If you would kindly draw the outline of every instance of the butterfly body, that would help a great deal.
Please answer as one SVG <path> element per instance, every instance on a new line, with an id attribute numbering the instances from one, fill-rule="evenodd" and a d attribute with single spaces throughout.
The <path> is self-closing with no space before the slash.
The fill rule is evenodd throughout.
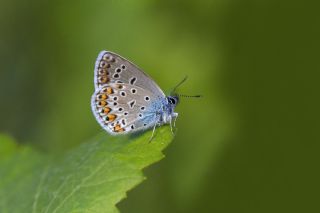
<path id="1" fill-rule="evenodd" d="M 130 133 L 156 127 L 167 123 L 171 123 L 172 119 L 176 118 L 178 115 L 174 110 L 179 100 L 177 96 L 165 96 L 163 92 L 160 88 L 150 77 L 129 61 L 114 53 L 106 51 L 102 51 L 97 57 L 94 73 L 94 78 L 95 90 L 91 100 L 91 107 L 96 119 L 103 128 L 108 132 L 113 135 Z"/>

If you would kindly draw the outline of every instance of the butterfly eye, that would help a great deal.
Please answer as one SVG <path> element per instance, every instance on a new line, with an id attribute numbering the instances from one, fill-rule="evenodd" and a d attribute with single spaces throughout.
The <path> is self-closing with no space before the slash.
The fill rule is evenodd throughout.
<path id="1" fill-rule="evenodd" d="M 169 99 L 171 100 L 171 104 L 175 104 L 176 102 L 174 98 Z"/>
<path id="2" fill-rule="evenodd" d="M 169 97 L 168 98 L 168 102 L 171 104 L 175 105 L 177 102 L 175 98 Z"/>

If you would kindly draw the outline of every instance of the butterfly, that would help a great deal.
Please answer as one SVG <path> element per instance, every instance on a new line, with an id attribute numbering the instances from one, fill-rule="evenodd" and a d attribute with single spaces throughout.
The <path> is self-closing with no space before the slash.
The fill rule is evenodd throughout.
<path id="1" fill-rule="evenodd" d="M 153 128 L 152 138 L 156 127 L 165 124 L 170 123 L 172 131 L 172 120 L 177 118 L 178 114 L 174 110 L 179 102 L 179 95 L 174 95 L 166 96 L 157 84 L 145 73 L 135 65 L 126 59 L 114 53 L 107 51 L 101 51 L 96 60 L 94 71 L 94 81 L 95 91 L 92 96 L 91 103 L 91 107 L 94 115 L 98 123 L 109 133 L 113 135 L 117 135 L 131 133 L 148 129 Z"/>

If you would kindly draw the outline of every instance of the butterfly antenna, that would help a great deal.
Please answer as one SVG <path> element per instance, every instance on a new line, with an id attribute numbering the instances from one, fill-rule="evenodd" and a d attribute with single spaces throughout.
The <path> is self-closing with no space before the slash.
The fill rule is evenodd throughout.
<path id="1" fill-rule="evenodd" d="M 200 95 L 190 95 L 176 94 L 180 97 L 193 98 L 200 98 L 204 96 Z"/>
<path id="2" fill-rule="evenodd" d="M 188 76 L 185 76 L 183 80 L 176 85 L 173 90 L 172 93 L 175 93 L 176 89 L 180 86 L 187 80 Z"/>
<path id="3" fill-rule="evenodd" d="M 178 94 L 175 92 L 179 86 L 181 86 L 188 78 L 188 76 L 185 76 L 184 79 L 175 86 L 171 94 L 175 94 L 180 97 L 193 98 L 199 98 L 204 96 L 201 95 L 188 95 Z"/>

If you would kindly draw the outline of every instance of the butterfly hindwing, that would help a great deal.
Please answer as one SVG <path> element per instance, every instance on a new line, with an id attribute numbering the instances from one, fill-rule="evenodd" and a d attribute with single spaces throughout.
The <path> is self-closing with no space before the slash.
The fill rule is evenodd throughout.
<path id="1" fill-rule="evenodd" d="M 138 131 L 151 126 L 155 124 L 156 114 L 152 110 L 152 102 L 157 101 L 151 92 L 136 86 L 124 83 L 110 83 L 104 86 L 100 86 L 96 91 L 92 97 L 92 108 L 97 120 L 103 128 L 112 134 L 120 134 Z"/>

